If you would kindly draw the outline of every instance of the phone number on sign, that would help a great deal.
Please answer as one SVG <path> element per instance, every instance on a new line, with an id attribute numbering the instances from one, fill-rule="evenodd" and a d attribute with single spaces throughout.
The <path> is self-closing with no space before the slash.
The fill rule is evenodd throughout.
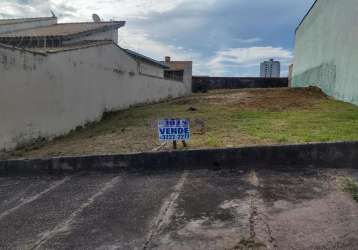
<path id="1" fill-rule="evenodd" d="M 180 134 L 178 135 L 160 135 L 159 139 L 164 141 L 165 140 L 188 140 L 190 139 L 190 135 L 188 134 Z"/>

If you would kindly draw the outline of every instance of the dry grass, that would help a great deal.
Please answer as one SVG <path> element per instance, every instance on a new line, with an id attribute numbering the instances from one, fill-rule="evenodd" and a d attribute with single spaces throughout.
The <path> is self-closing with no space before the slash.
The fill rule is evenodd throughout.
<path id="1" fill-rule="evenodd" d="M 295 143 L 325 141 L 358 140 L 358 107 L 353 105 L 329 99 L 317 89 L 310 88 L 304 89 L 285 89 L 241 90 L 229 90 L 215 91 L 205 94 L 198 94 L 157 104 L 135 107 L 123 111 L 107 114 L 103 117 L 102 121 L 71 132 L 67 135 L 57 138 L 50 142 L 37 143 L 30 147 L 17 150 L 6 155 L 6 158 L 75 155 L 122 153 L 152 151 L 160 146 L 157 137 L 156 121 L 160 118 L 189 118 L 191 121 L 192 139 L 189 144 L 190 148 L 231 147 L 260 144 Z M 162 150 L 170 149 L 169 145 L 160 149 Z"/>

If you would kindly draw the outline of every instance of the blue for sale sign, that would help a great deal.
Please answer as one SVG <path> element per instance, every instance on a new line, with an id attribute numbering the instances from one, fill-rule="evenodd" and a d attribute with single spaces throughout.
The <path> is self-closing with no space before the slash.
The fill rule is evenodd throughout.
<path id="1" fill-rule="evenodd" d="M 190 124 L 189 119 L 165 119 L 158 122 L 158 126 L 159 140 L 163 142 L 166 141 L 186 141 L 190 140 Z"/>

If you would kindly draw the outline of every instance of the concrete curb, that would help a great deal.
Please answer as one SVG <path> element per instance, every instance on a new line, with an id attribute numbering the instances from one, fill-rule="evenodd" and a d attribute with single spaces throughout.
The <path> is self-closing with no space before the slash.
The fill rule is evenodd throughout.
<path id="1" fill-rule="evenodd" d="M 177 169 L 209 168 L 228 167 L 232 167 L 249 168 L 255 166 L 274 168 L 278 166 L 307 165 L 315 165 L 325 167 L 356 167 L 358 160 L 358 142 L 339 142 L 335 143 L 324 143 L 266 146 L 257 146 L 236 148 L 214 149 L 197 150 L 162 152 L 119 155 L 102 155 L 94 156 L 62 157 L 46 159 L 13 160 L 5 161 L 0 161 L 0 175 L 25 174 L 70 173 L 84 171 L 102 171 L 109 172 L 125 170 L 133 171 Z"/>

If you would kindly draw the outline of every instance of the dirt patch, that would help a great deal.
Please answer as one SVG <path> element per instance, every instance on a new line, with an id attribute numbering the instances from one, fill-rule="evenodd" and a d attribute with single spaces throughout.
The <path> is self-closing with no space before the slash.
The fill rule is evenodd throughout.
<path id="1" fill-rule="evenodd" d="M 194 104 L 195 99 L 199 102 L 215 105 L 237 105 L 243 108 L 250 108 L 270 110 L 272 111 L 277 110 L 283 110 L 291 108 L 308 108 L 320 102 L 320 100 L 329 98 L 319 89 L 314 87 L 308 88 L 298 88 L 294 89 L 290 88 L 270 89 L 260 89 L 228 91 L 214 91 L 204 95 L 199 98 L 192 98 L 189 103 Z"/>

